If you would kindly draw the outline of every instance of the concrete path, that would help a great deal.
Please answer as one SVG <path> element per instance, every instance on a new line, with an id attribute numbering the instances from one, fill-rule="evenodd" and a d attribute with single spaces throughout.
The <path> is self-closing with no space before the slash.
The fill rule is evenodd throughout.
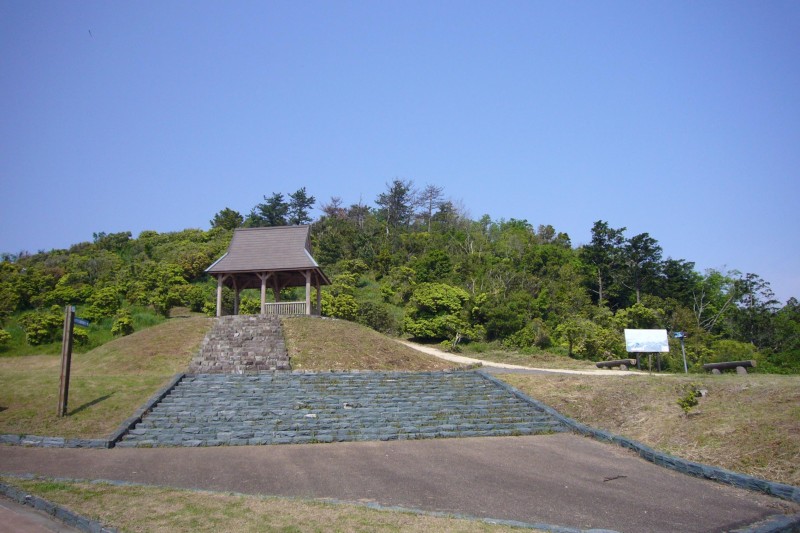
<path id="1" fill-rule="evenodd" d="M 37 511 L 29 507 L 0 496 L 0 533 L 78 533 L 80 530 L 70 527 L 47 515 Z"/>
<path id="2" fill-rule="evenodd" d="M 72 478 L 118 480 L 156 485 L 258 494 L 331 499 L 379 504 L 580 528 L 602 528 L 620 531 L 675 532 L 707 532 L 732 530 L 782 512 L 799 512 L 798 506 L 769 497 L 686 476 L 653 465 L 620 448 L 570 434 L 544 436 L 463 438 L 408 441 L 195 448 L 114 449 L 104 450 L 0 447 L 0 472 Z"/>
<path id="3" fill-rule="evenodd" d="M 441 359 L 466 365 L 477 364 L 481 364 L 484 369 L 491 373 L 529 373 L 552 374 L 595 375 L 595 376 L 602 375 L 625 376 L 632 375 L 649 375 L 641 372 L 602 369 L 586 370 L 556 369 L 548 369 L 494 362 L 452 354 L 432 347 L 419 344 L 408 341 L 398 340 L 398 342 L 418 351 L 434 356 Z"/>

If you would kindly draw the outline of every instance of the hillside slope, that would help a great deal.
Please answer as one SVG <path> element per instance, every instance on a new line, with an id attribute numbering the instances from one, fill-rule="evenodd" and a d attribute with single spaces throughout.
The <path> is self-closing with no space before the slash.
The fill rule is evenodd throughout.
<path id="1" fill-rule="evenodd" d="M 293 370 L 409 370 L 414 371 L 452 369 L 456 364 L 435 358 L 403 345 L 390 338 L 364 326 L 343 320 L 311 317 L 286 318 L 282 322 L 291 364 Z"/>

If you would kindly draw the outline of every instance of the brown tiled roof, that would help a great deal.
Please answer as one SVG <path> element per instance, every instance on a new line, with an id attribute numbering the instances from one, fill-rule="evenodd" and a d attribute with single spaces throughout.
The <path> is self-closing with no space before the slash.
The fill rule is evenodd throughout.
<path id="1" fill-rule="evenodd" d="M 255 272 L 315 269 L 322 273 L 318 265 L 311 255 L 309 236 L 310 226 L 280 226 L 278 227 L 252 228 L 236 229 L 227 251 L 223 256 L 205 270 L 210 274 L 221 273 Z"/>

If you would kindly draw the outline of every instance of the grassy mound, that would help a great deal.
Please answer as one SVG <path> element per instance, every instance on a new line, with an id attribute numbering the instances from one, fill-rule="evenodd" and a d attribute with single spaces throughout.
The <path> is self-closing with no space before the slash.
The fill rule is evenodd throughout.
<path id="1" fill-rule="evenodd" d="M 98 438 L 106 437 L 176 373 L 185 369 L 211 324 L 209 318 L 173 318 L 161 324 L 112 341 L 84 354 L 73 354 L 67 417 L 56 417 L 60 374 L 60 355 L 34 355 L 10 358 L 0 358 L 0 433 L 45 435 L 50 436 Z"/>
<path id="2" fill-rule="evenodd" d="M 399 343 L 367 327 L 351 322 L 333 319 L 309 317 L 297 317 L 283 320 L 283 328 L 292 368 L 296 370 L 407 370 L 411 371 L 438 370 L 453 368 L 454 364 L 422 353 Z"/>
<path id="3" fill-rule="evenodd" d="M 519 375 L 504 375 L 504 379 L 527 394 L 584 423 L 626 436 L 660 450 L 691 460 L 793 485 L 800 485 L 800 376 L 752 375 L 745 376 L 732 375 L 714 376 L 633 376 L 627 377 Z M 678 404 L 678 400 L 694 389 L 704 389 L 708 392 L 686 415 Z"/>

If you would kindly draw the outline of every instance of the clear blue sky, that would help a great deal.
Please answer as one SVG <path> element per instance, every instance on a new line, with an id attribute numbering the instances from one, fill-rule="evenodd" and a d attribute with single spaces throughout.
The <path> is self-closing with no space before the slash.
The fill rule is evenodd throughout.
<path id="1" fill-rule="evenodd" d="M 800 3 L 793 1 L 538 2 L 534 1 L 141 2 L 0 0 L 0 251 L 51 249 L 93 239 L 92 232 L 205 229 L 216 212 L 227 206 L 245 214 L 266 195 L 305 187 L 320 203 L 339 195 L 348 205 L 362 199 L 369 205 L 394 177 L 443 186 L 447 195 L 464 205 L 472 217 L 519 218 L 569 233 L 575 246 L 589 241 L 592 222 L 601 219 L 632 234 L 648 232 L 661 243 L 666 256 L 695 261 L 699 271 L 710 267 L 755 272 L 770 282 L 781 300 L 800 295 L 800 178 Z"/>

